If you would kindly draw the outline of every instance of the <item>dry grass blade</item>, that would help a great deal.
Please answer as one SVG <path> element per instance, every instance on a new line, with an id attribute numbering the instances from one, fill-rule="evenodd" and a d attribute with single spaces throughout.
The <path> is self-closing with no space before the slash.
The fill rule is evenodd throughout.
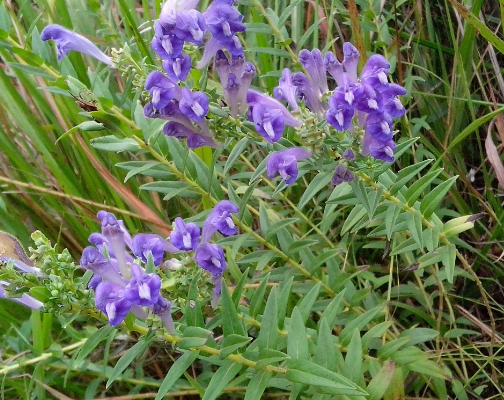
<path id="1" fill-rule="evenodd" d="M 495 170 L 497 179 L 501 187 L 504 188 L 504 166 L 501 161 L 498 153 L 497 148 L 494 143 L 492 137 L 492 131 L 494 124 L 495 119 L 489 126 L 487 136 L 485 142 L 485 149 L 490 163 Z"/>

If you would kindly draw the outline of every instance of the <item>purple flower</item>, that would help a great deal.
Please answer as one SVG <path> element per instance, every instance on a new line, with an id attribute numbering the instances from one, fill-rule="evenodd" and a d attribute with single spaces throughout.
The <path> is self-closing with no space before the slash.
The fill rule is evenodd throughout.
<path id="1" fill-rule="evenodd" d="M 247 105 L 246 99 L 247 93 L 252 81 L 256 74 L 256 69 L 254 65 L 250 62 L 246 62 L 244 65 L 243 72 L 241 76 L 241 81 L 240 88 L 238 96 L 239 109 L 240 113 L 245 112 Z"/>
<path id="2" fill-rule="evenodd" d="M 394 151 L 396 150 L 396 146 L 393 140 L 382 141 L 378 140 L 366 132 L 363 139 L 362 146 L 362 155 L 370 155 L 375 158 L 387 162 L 394 162 Z"/>
<path id="3" fill-rule="evenodd" d="M 199 0 L 168 0 L 164 2 L 164 3 L 162 8 L 160 12 L 159 19 L 160 23 L 168 29 L 174 29 L 176 22 L 176 15 L 178 11 L 182 11 L 193 10 L 198 6 Z"/>
<path id="4" fill-rule="evenodd" d="M 151 252 L 154 260 L 154 264 L 157 266 L 161 264 L 164 258 L 165 251 L 175 252 L 178 250 L 170 246 L 168 242 L 159 236 L 154 234 L 138 234 L 134 236 L 132 243 L 132 251 L 135 256 L 141 258 L 144 263 L 147 263 L 148 257 L 149 252 Z"/>
<path id="5" fill-rule="evenodd" d="M 81 53 L 89 55 L 108 65 L 112 66 L 113 64 L 110 58 L 98 49 L 91 41 L 84 37 L 57 24 L 45 26 L 40 37 L 42 41 L 52 40 L 56 43 L 57 57 L 58 61 L 61 61 L 64 56 L 71 50 L 77 51 Z"/>
<path id="6" fill-rule="evenodd" d="M 101 222 L 102 226 L 102 233 L 108 241 L 113 252 L 122 276 L 127 279 L 129 278 L 130 274 L 128 266 L 126 262 L 126 253 L 125 249 L 126 241 L 127 240 L 131 248 L 131 239 L 123 226 L 122 221 L 118 221 L 113 213 L 103 211 L 98 212 L 97 217 Z"/>
<path id="7" fill-rule="evenodd" d="M 344 164 L 339 164 L 336 168 L 334 174 L 332 178 L 332 184 L 336 186 L 344 182 L 350 182 L 354 180 L 354 174 L 350 171 L 347 168 Z"/>
<path id="8" fill-rule="evenodd" d="M 391 117 L 387 113 L 383 112 L 374 112 L 369 114 L 366 120 L 365 127 L 365 131 L 370 135 L 376 139 L 382 141 L 387 141 L 391 140 L 393 136 L 392 125 L 393 122 Z"/>
<path id="9" fill-rule="evenodd" d="M 203 243 L 198 246 L 195 253 L 195 259 L 198 265 L 203 269 L 209 271 L 213 275 L 220 275 L 226 268 L 226 262 L 223 249 L 219 246 L 215 244 Z"/>
<path id="10" fill-rule="evenodd" d="M 398 118 L 404 115 L 406 111 L 400 100 L 399 100 L 397 96 L 405 95 L 408 92 L 403 87 L 397 84 L 391 83 L 388 87 L 381 92 L 383 99 L 383 107 L 384 111 L 394 118 Z"/>
<path id="11" fill-rule="evenodd" d="M 186 139 L 191 135 L 196 132 L 192 129 L 190 129 L 186 126 L 180 123 L 171 121 L 171 122 L 166 123 L 163 128 L 163 133 L 167 136 L 174 137 L 180 140 Z"/>
<path id="12" fill-rule="evenodd" d="M 304 49 L 298 54 L 299 61 L 309 74 L 314 92 L 317 96 L 320 94 L 320 90 L 319 77 L 317 67 L 315 63 L 315 60 L 312 54 L 309 50 Z"/>
<path id="13" fill-rule="evenodd" d="M 33 309 L 37 310 L 43 307 L 44 305 L 43 303 L 36 299 L 26 293 L 23 293 L 20 298 L 7 297 L 3 288 L 3 286 L 8 286 L 11 284 L 6 281 L 0 280 L 0 298 L 11 300 L 18 303 Z"/>
<path id="14" fill-rule="evenodd" d="M 207 26 L 213 37 L 226 46 L 233 41 L 234 35 L 239 32 L 244 32 L 246 28 L 242 21 L 243 17 L 235 7 L 219 2 L 214 1 L 205 12 L 204 15 Z"/>
<path id="15" fill-rule="evenodd" d="M 332 52 L 326 52 L 324 59 L 324 64 L 326 69 L 336 82 L 339 87 L 342 84 L 343 66 Z"/>
<path id="16" fill-rule="evenodd" d="M 261 93 L 254 90 L 249 89 L 247 92 L 247 96 L 246 100 L 250 107 L 255 107 L 255 105 L 260 104 L 267 107 L 279 109 L 284 117 L 284 121 L 285 125 L 289 126 L 298 127 L 302 125 L 302 122 L 294 117 L 292 115 L 285 106 L 284 106 L 278 101 L 266 95 Z"/>
<path id="17" fill-rule="evenodd" d="M 201 69 L 205 67 L 217 53 L 220 50 L 225 46 L 223 44 L 213 37 L 212 37 L 205 43 L 203 54 L 200 60 L 196 66 L 196 69 Z"/>
<path id="18" fill-rule="evenodd" d="M 202 243 L 205 243 L 209 241 L 214 232 L 218 231 L 225 236 L 235 235 L 238 231 L 235 225 L 231 214 L 235 214 L 239 212 L 239 207 L 230 201 L 224 200 L 219 202 L 205 220 L 202 236 Z"/>
<path id="19" fill-rule="evenodd" d="M 332 97 L 336 100 L 341 104 L 348 108 L 355 108 L 355 103 L 359 101 L 364 94 L 364 90 L 360 84 L 351 82 L 349 76 L 345 73 L 342 77 L 342 83 L 336 89 Z"/>
<path id="20" fill-rule="evenodd" d="M 163 59 L 176 58 L 181 54 L 183 47 L 184 41 L 179 38 L 172 33 L 174 32 L 163 27 L 159 20 L 154 23 L 155 34 L 151 44 L 155 52 Z"/>
<path id="21" fill-rule="evenodd" d="M 161 284 L 161 281 L 158 275 L 153 273 L 149 274 L 145 273 L 137 264 L 132 264 L 131 267 L 132 277 L 130 281 L 124 289 L 124 295 L 125 299 L 139 306 L 149 306 L 154 304 L 158 301 Z"/>
<path id="22" fill-rule="evenodd" d="M 163 61 L 163 68 L 171 80 L 175 81 L 184 81 L 187 77 L 190 71 L 191 65 L 191 60 L 188 54 L 181 54 L 180 56 L 172 59 L 171 58 Z"/>
<path id="23" fill-rule="evenodd" d="M 175 330 L 173 320 L 171 316 L 171 302 L 168 301 L 161 296 L 159 296 L 157 303 L 154 304 L 152 310 L 154 314 L 159 316 L 165 328 L 169 333 L 173 333 Z"/>
<path id="24" fill-rule="evenodd" d="M 225 88 L 224 87 L 224 92 L 226 100 L 229 105 L 231 112 L 232 117 L 235 118 L 238 113 L 238 106 L 239 98 L 238 98 L 241 86 L 240 82 L 237 77 L 233 72 L 228 75 L 228 82 Z"/>
<path id="25" fill-rule="evenodd" d="M 322 55 L 319 49 L 313 49 L 311 53 L 314 61 L 318 77 L 319 90 L 321 94 L 328 92 L 327 73 Z"/>
<path id="26" fill-rule="evenodd" d="M 230 65 L 228 59 L 223 50 L 219 50 L 216 52 L 214 64 L 220 79 L 222 87 L 226 87 L 228 81 L 228 77 L 230 73 Z"/>
<path id="27" fill-rule="evenodd" d="M 99 283 L 101 283 L 103 279 L 102 278 L 101 276 L 94 274 L 88 283 L 88 289 L 90 289 L 95 290 Z"/>
<path id="28" fill-rule="evenodd" d="M 278 109 L 273 108 L 258 104 L 252 108 L 252 119 L 259 134 L 266 139 L 270 143 L 278 142 L 282 136 L 284 129 L 284 118 L 282 112 Z"/>
<path id="29" fill-rule="evenodd" d="M 383 56 L 378 54 L 373 54 L 367 61 L 362 71 L 361 76 L 361 82 L 365 83 L 371 86 L 376 90 L 381 91 L 387 88 L 388 84 L 388 75 L 390 64 Z"/>
<path id="30" fill-rule="evenodd" d="M 242 53 L 239 55 L 231 55 L 230 70 L 230 72 L 234 74 L 236 77 L 240 77 L 243 75 L 245 64 L 245 58 Z"/>
<path id="31" fill-rule="evenodd" d="M 355 100 L 354 105 L 357 110 L 362 111 L 366 113 L 371 113 L 382 109 L 382 96 L 374 90 L 372 86 L 368 84 L 364 83 L 358 87 L 358 89 L 354 92 Z M 355 94 L 358 93 L 357 97 Z"/>
<path id="32" fill-rule="evenodd" d="M 321 116 L 324 112 L 324 104 L 320 101 L 319 97 L 319 93 L 318 84 L 315 85 L 311 83 L 305 74 L 301 72 L 297 72 L 292 75 L 292 82 L 297 88 L 298 93 L 305 101 L 306 106 L 313 112 Z"/>
<path id="33" fill-rule="evenodd" d="M 203 15 L 198 10 L 191 10 L 189 11 L 178 11 L 175 18 L 176 20 L 174 30 L 174 34 L 180 39 L 200 46 L 203 42 L 206 25 Z"/>
<path id="34" fill-rule="evenodd" d="M 200 236 L 200 228 L 194 223 L 185 223 L 179 216 L 174 220 L 175 226 L 170 235 L 170 241 L 177 249 L 185 251 L 195 250 L 198 244 Z"/>
<path id="35" fill-rule="evenodd" d="M 154 71 L 149 74 L 146 80 L 145 85 L 145 90 L 149 91 L 151 95 L 152 99 L 152 104 L 156 109 L 160 110 L 167 106 L 176 94 L 180 90 L 177 84 L 172 81 L 162 73 L 158 71 Z"/>
<path id="36" fill-rule="evenodd" d="M 202 121 L 207 113 L 209 108 L 209 102 L 208 98 L 206 94 L 200 91 L 192 93 L 188 88 L 182 88 L 182 98 L 179 104 L 180 111 L 187 117 L 196 122 Z"/>
<path id="37" fill-rule="evenodd" d="M 130 310 L 133 304 L 124 297 L 124 288 L 111 282 L 102 282 L 95 288 L 95 301 L 96 307 L 106 315 L 109 320 L 111 326 L 117 326 L 123 321 Z"/>
<path id="38" fill-rule="evenodd" d="M 287 68 L 285 68 L 282 73 L 282 78 L 279 79 L 279 86 L 275 87 L 273 92 L 276 99 L 286 101 L 292 110 L 297 110 L 298 106 L 296 98 L 297 94 L 297 88 L 292 82 L 292 76 L 291 71 Z"/>
<path id="39" fill-rule="evenodd" d="M 205 135 L 196 133 L 192 133 L 187 139 L 187 146 L 191 149 L 196 149 L 202 147 L 208 146 L 209 147 L 216 148 L 220 145 L 211 138 Z"/>
<path id="40" fill-rule="evenodd" d="M 352 149 L 351 148 L 347 148 L 349 149 L 346 149 L 342 156 L 343 158 L 344 159 L 348 161 L 353 161 L 355 159 L 355 155 Z"/>
<path id="41" fill-rule="evenodd" d="M 350 126 L 352 119 L 354 115 L 354 110 L 346 105 L 346 104 L 339 101 L 333 95 L 329 100 L 329 109 L 326 114 L 326 119 L 329 124 L 337 130 L 340 131 L 348 130 Z"/>
<path id="42" fill-rule="evenodd" d="M 109 260 L 105 258 L 101 252 L 96 248 L 91 246 L 87 246 L 83 251 L 80 262 L 81 267 L 85 269 L 93 271 L 95 275 L 114 283 L 123 286 L 128 282 L 122 277 Z"/>
<path id="43" fill-rule="evenodd" d="M 297 161 L 311 157 L 312 153 L 309 151 L 299 147 L 294 147 L 286 150 L 274 153 L 270 156 L 267 162 L 267 174 L 270 179 L 273 179 L 278 173 L 288 186 L 297 180 L 298 172 Z"/>
<path id="44" fill-rule="evenodd" d="M 212 297 L 211 304 L 212 308 L 216 308 L 218 305 L 219 300 L 221 295 L 222 287 L 222 274 L 218 274 L 220 275 L 212 275 L 212 283 L 214 284 L 214 288 L 212 292 Z"/>
<path id="45" fill-rule="evenodd" d="M 359 58 L 360 55 L 357 49 L 351 44 L 351 43 L 347 42 L 343 44 L 343 52 L 344 56 L 343 65 L 345 69 L 348 74 L 351 81 L 353 82 L 357 82 L 357 70 Z"/>

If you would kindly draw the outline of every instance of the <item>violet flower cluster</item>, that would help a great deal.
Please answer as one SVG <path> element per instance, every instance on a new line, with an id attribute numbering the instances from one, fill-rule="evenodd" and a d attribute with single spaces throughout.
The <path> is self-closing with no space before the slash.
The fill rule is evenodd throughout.
<path id="1" fill-rule="evenodd" d="M 172 0 L 165 3 L 158 19 L 154 24 L 155 35 L 152 41 L 152 48 L 163 60 L 163 68 L 166 75 L 159 71 L 150 72 L 144 87 L 151 94 L 151 102 L 144 107 L 146 117 L 163 119 L 169 121 L 164 127 L 163 134 L 187 141 L 188 147 L 193 149 L 205 146 L 218 147 L 213 134 L 208 127 L 205 118 L 209 109 L 209 100 L 207 95 L 200 91 L 192 91 L 186 87 L 181 88 L 178 83 L 185 81 L 190 71 L 191 65 L 191 58 L 182 52 L 185 41 L 201 47 L 205 40 L 205 36 L 209 36 L 206 41 L 202 58 L 196 68 L 204 68 L 216 54 L 216 66 L 223 86 L 225 98 L 228 103 L 234 116 L 244 109 L 246 92 L 255 74 L 255 68 L 252 64 L 244 62 L 243 51 L 240 40 L 235 34 L 245 31 L 245 26 L 242 22 L 243 17 L 233 5 L 233 0 L 214 0 L 203 13 L 196 10 L 197 1 L 178 2 Z M 230 52 L 231 64 L 223 50 Z"/>
<path id="2" fill-rule="evenodd" d="M 92 233 L 89 238 L 90 245 L 84 249 L 80 262 L 81 267 L 94 273 L 87 287 L 94 290 L 96 307 L 106 315 L 112 326 L 119 325 L 131 310 L 138 318 L 145 319 L 148 314 L 146 310 L 159 317 L 168 331 L 172 332 L 174 328 L 171 312 L 171 302 L 161 295 L 161 279 L 155 270 L 149 270 L 150 261 L 155 268 L 162 266 L 166 253 L 176 253 L 195 250 L 194 261 L 203 269 L 210 272 L 212 281 L 215 286 L 211 305 L 216 306 L 220 296 L 222 272 L 227 268 L 223 249 L 218 245 L 209 243 L 214 233 L 218 231 L 226 236 L 236 234 L 237 230 L 231 215 L 239 211 L 238 207 L 226 199 L 217 204 L 205 221 L 200 242 L 200 228 L 194 223 L 186 223 L 180 218 L 175 219 L 174 228 L 170 235 L 169 241 L 155 234 L 137 234 L 133 238 L 125 228 L 123 222 L 119 220 L 110 212 L 100 211 L 97 216 L 101 223 L 102 228 L 100 233 Z"/>

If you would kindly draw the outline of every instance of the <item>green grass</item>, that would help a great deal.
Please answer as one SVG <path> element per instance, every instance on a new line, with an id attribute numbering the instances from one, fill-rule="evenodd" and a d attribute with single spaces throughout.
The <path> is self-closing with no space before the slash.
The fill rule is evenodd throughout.
<path id="1" fill-rule="evenodd" d="M 491 341 L 488 331 L 503 333 L 504 215 L 501 192 L 483 147 L 494 112 L 504 106 L 504 90 L 499 83 L 504 58 L 500 16 L 504 11 L 504 4 L 496 2 L 473 1 L 470 15 L 456 0 L 390 1 L 358 0 L 359 17 L 348 12 L 347 3 L 337 0 L 316 0 L 312 2 L 278 0 L 242 1 L 239 7 L 251 29 L 244 35 L 247 60 L 254 62 L 261 77 L 255 83 L 271 93 L 281 69 L 295 64 L 300 42 L 305 49 L 315 46 L 339 52 L 343 39 L 359 43 L 368 53 L 385 53 L 394 65 L 393 79 L 408 88 L 406 99 L 408 112 L 398 124 L 401 138 L 419 138 L 413 154 L 407 153 L 395 164 L 396 171 L 428 158 L 435 159 L 437 165 L 444 168 L 439 180 L 459 175 L 442 206 L 446 216 L 486 213 L 473 230 L 465 232 L 459 244 L 463 258 L 482 283 L 479 287 L 473 280 L 459 278 L 449 293 L 429 275 L 405 283 L 404 273 L 390 274 L 390 280 L 394 322 L 400 327 L 413 323 L 434 327 L 443 333 L 452 330 L 451 338 L 432 342 L 431 355 L 450 369 L 457 381 L 445 399 L 502 399 L 503 375 L 502 341 Z M 68 130 L 89 119 L 69 95 L 62 77 L 55 81 L 50 71 L 73 76 L 119 108 L 127 119 L 135 120 L 131 112 L 139 98 L 132 85 L 133 75 L 107 70 L 97 62 L 74 52 L 60 64 L 56 63 L 53 46 L 38 39 L 40 31 L 49 23 L 57 23 L 82 33 L 104 48 L 122 48 L 125 43 L 140 56 L 137 63 L 160 65 L 150 47 L 151 32 L 141 33 L 138 26 L 156 17 L 161 1 L 132 1 L 37 0 L 33 1 L 4 1 L 0 6 L 0 30 L 8 31 L 11 37 L 0 39 L 0 229 L 17 236 L 27 247 L 31 231 L 41 230 L 61 249 L 67 247 L 77 261 L 90 233 L 96 230 L 95 213 L 103 207 L 119 213 L 131 231 L 149 230 L 165 235 L 174 215 L 191 216 L 200 204 L 188 198 L 164 200 L 157 192 L 139 189 L 153 179 L 138 175 L 125 181 L 127 171 L 116 164 L 150 159 L 148 154 L 102 152 L 91 147 L 89 142 L 104 133 L 78 130 L 58 141 Z M 16 398 L 32 391 L 39 398 L 49 397 L 92 398 L 100 396 L 129 395 L 128 399 L 142 398 L 136 393 L 156 393 L 173 358 L 168 348 L 149 349 L 129 373 L 105 392 L 105 385 L 117 361 L 137 338 L 113 333 L 92 353 L 84 366 L 71 363 L 74 348 L 66 349 L 95 331 L 95 327 L 81 318 L 73 323 L 57 316 L 10 312 L 2 301 L 0 308 L 2 362 L 21 356 L 19 375 L 3 379 L 0 391 L 5 398 Z M 339 243 L 352 266 L 370 265 L 385 277 L 390 273 L 382 264 L 380 251 L 361 248 L 370 241 L 363 235 L 355 235 Z M 304 235 L 321 228 L 328 237 L 338 233 L 323 227 L 322 208 L 315 197 L 301 214 L 315 222 L 303 224 Z M 211 374 L 207 368 L 185 378 L 193 386 L 180 385 L 172 395 L 176 398 L 196 398 L 200 384 L 190 379 Z M 442 397 L 442 384 L 434 379 L 429 393 L 418 391 L 417 398 Z M 342 207 L 333 225 L 340 228 L 348 213 Z M 492 132 L 495 143 L 504 138 L 504 126 Z M 401 298 L 410 292 L 421 307 L 413 306 Z M 36 366 L 23 364 L 36 357 L 46 357 Z M 226 390 L 244 394 L 240 382 Z M 199 153 L 200 157 L 211 166 L 212 154 Z M 265 202 L 254 199 L 255 203 L 275 213 Z M 207 88 L 215 87 L 213 75 L 208 77 Z M 357 276 L 356 280 L 364 290 L 366 281 Z M 476 336 L 466 335 L 461 329 L 476 331 Z M 253 162 L 256 166 L 263 156 L 259 153 Z M 40 69 L 41 60 L 51 69 Z M 317 22 L 322 29 L 309 29 Z"/>

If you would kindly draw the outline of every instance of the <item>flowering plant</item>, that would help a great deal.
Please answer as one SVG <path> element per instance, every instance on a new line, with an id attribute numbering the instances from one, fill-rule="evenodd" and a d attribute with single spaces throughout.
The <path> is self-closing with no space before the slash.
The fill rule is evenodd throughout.
<path id="1" fill-rule="evenodd" d="M 75 95 L 85 91 L 93 102 L 83 115 L 89 120 L 69 131 L 99 132 L 91 144 L 98 150 L 128 153 L 133 159 L 116 166 L 129 171 L 126 179 L 148 177 L 140 189 L 164 195 L 164 201 L 178 200 L 180 213 L 167 215 L 171 224 L 164 230 L 134 231 L 105 207 L 96 214 L 102 229 L 91 234 L 76 267 L 67 251 L 59 253 L 41 233 L 34 233 L 33 266 L 7 256 L 0 280 L 0 295 L 35 309 L 64 315 L 91 316 L 104 323 L 81 350 L 84 358 L 111 332 L 141 333 L 141 338 L 115 365 L 106 385 L 110 386 L 147 347 L 172 343 L 177 359 L 166 374 L 156 398 L 161 399 L 176 383 L 192 384 L 205 400 L 213 399 L 240 382 L 247 382 L 243 397 L 248 400 L 268 395 L 323 399 L 399 398 L 405 393 L 394 384 L 406 375 L 434 394 L 445 392 L 447 382 L 458 382 L 442 360 L 430 358 L 426 347 L 440 335 L 435 325 L 406 329 L 391 316 L 392 299 L 403 285 L 392 288 L 395 268 L 409 282 L 428 275 L 432 282 L 452 285 L 458 276 L 476 278 L 456 248 L 458 234 L 473 227 L 476 217 L 445 214 L 440 205 L 456 177 L 440 180 L 441 169 L 435 169 L 415 179 L 432 160 L 425 159 L 394 172 L 394 163 L 416 143 L 394 131 L 394 123 L 407 114 L 401 98 L 408 91 L 392 81 L 393 67 L 384 54 L 369 54 L 348 42 L 331 46 L 343 54 L 340 59 L 331 51 L 303 49 L 296 53 L 285 43 L 289 60 L 274 75 L 278 79 L 270 91 L 264 88 L 261 64 L 250 62 L 243 14 L 232 0 L 214 0 L 203 10 L 196 0 L 165 2 L 157 19 L 139 33 L 151 37 L 151 48 L 158 60 L 141 57 L 126 43 L 122 48 L 102 51 L 86 38 L 59 25 L 49 25 L 40 33 L 42 41 L 55 41 L 58 62 L 73 50 L 95 58 L 106 67 L 89 73 L 95 83 L 102 74 L 122 74 L 137 94 L 122 108 L 114 96 L 104 97 L 101 85 L 87 87 L 74 76 L 63 76 L 43 60 L 39 67 Z M 183 373 L 195 363 L 216 372 L 197 382 Z M 275 32 L 282 34 L 270 12 L 253 2 Z M 375 262 L 366 264 L 370 252 L 379 252 L 389 264 Z M 360 258 L 348 259 L 349 248 L 357 250 Z M 412 313 L 412 305 L 396 302 Z M 424 303 L 426 299 L 412 295 L 415 302 Z"/>

